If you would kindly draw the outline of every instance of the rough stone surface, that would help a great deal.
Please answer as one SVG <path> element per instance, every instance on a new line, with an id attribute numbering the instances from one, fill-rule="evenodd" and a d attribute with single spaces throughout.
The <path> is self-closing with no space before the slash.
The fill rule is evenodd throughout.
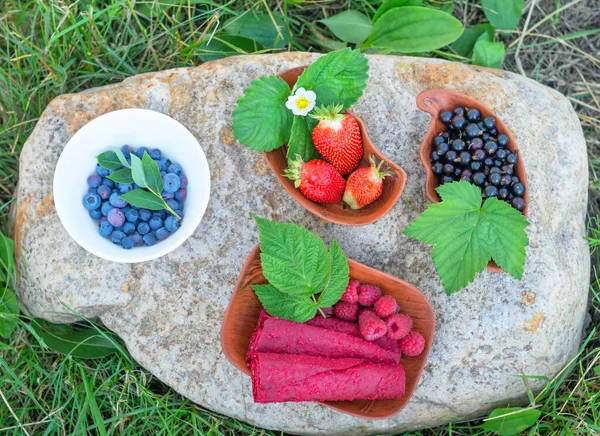
<path id="1" fill-rule="evenodd" d="M 590 265 L 584 236 L 588 178 L 586 148 L 578 119 L 567 99 L 555 91 L 514 74 L 428 59 L 386 56 L 370 56 L 371 76 L 365 95 L 353 109 L 365 120 L 375 144 L 408 172 L 408 183 L 401 199 L 387 216 L 370 226 L 355 228 L 329 224 L 306 212 L 280 187 L 259 154 L 242 147 L 231 134 L 231 114 L 236 100 L 252 79 L 313 61 L 316 55 L 294 53 L 232 58 L 189 69 L 178 69 L 135 77 L 116 85 L 55 99 L 45 111 L 23 151 L 14 220 L 20 298 L 32 314 L 56 321 L 68 321 L 67 307 L 89 317 L 97 317 L 124 339 L 134 359 L 182 394 L 208 408 L 263 427 L 296 433 L 363 434 L 409 430 L 479 416 L 496 406 L 524 402 L 524 384 L 515 374 L 555 375 L 573 356 L 579 345 L 587 300 Z M 395 418 L 378 421 L 363 421 L 314 404 L 259 405 L 252 402 L 250 379 L 232 367 L 221 352 L 219 332 L 223 314 L 244 259 L 259 238 L 250 213 L 302 224 L 328 240 L 335 237 L 350 257 L 415 284 L 432 301 L 436 314 L 437 329 L 433 347 L 419 386 L 408 406 Z M 76 131 L 93 118 L 112 110 L 144 107 L 167 114 L 184 124 L 199 140 L 211 165 L 212 191 L 207 213 L 194 235 L 175 252 L 151 263 L 131 265 L 110 263 L 85 252 L 65 233 L 56 214 L 51 193 L 54 167 L 64 145 Z M 430 87 L 444 87 L 470 94 L 495 111 L 516 134 L 528 173 L 530 190 L 530 243 L 523 281 L 485 271 L 466 290 L 447 298 L 434 271 L 429 247 L 401 235 L 403 229 L 429 204 L 424 194 L 424 172 L 417 153 L 430 117 L 416 108 L 415 96 Z M 542 385 L 530 381 L 536 390 Z"/>

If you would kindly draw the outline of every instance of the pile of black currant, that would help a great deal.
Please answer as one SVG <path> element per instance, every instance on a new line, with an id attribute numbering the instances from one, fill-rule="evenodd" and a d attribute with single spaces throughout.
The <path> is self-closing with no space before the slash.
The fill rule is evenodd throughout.
<path id="1" fill-rule="evenodd" d="M 524 196 L 525 188 L 515 173 L 514 166 L 518 160 L 517 154 L 512 152 L 508 149 L 509 139 L 506 134 L 498 132 L 495 117 L 489 116 L 482 119 L 480 111 L 474 108 L 467 108 L 460 106 L 455 108 L 453 112 L 444 110 L 440 112 L 440 120 L 446 125 L 447 129 L 434 138 L 431 156 L 433 173 L 438 176 L 441 184 L 464 180 L 479 186 L 484 198 L 497 197 L 508 202 L 520 212 L 525 206 Z"/>

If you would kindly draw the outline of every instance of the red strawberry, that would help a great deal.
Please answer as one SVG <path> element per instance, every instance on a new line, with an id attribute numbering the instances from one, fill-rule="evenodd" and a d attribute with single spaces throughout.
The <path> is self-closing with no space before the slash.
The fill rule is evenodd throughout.
<path id="1" fill-rule="evenodd" d="M 336 203 L 341 200 L 345 187 L 346 182 L 344 179 L 332 165 L 322 160 L 312 160 L 305 163 L 298 154 L 296 159 L 290 159 L 288 162 L 288 169 L 284 170 L 284 175 L 295 182 L 295 187 L 300 189 L 301 193 L 307 198 L 318 203 Z"/>
<path id="2" fill-rule="evenodd" d="M 382 170 L 383 161 L 380 161 L 378 165 L 372 155 L 370 158 L 371 166 L 359 169 L 352 173 L 348 179 L 345 192 L 343 198 L 346 203 L 354 210 L 360 209 L 376 200 L 381 195 L 383 188 L 383 179 L 393 174 L 386 170 Z"/>
<path id="3" fill-rule="evenodd" d="M 348 114 L 341 114 L 343 106 L 331 106 L 326 107 L 322 106 L 314 110 L 315 114 L 310 116 L 316 119 L 320 120 L 316 127 L 312 130 L 312 139 L 316 148 L 326 161 L 330 163 L 338 170 L 341 175 L 349 174 L 354 169 L 358 166 L 363 157 L 363 144 L 359 126 L 355 118 Z"/>

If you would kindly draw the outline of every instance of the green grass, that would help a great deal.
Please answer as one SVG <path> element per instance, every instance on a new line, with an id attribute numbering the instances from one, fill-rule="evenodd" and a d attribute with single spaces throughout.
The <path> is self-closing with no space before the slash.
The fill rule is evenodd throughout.
<path id="1" fill-rule="evenodd" d="M 0 226 L 5 230 L 8 208 L 17 180 L 18 158 L 21 148 L 47 104 L 56 96 L 117 82 L 139 73 L 200 64 L 200 57 L 210 54 L 201 43 L 225 21 L 250 9 L 264 10 L 265 6 L 284 14 L 292 39 L 286 50 L 321 51 L 311 30 L 317 20 L 349 8 L 372 14 L 381 1 L 351 0 L 340 2 L 321 0 L 297 2 L 251 0 L 207 1 L 190 0 L 167 11 L 155 10 L 157 16 L 148 20 L 144 7 L 152 3 L 129 0 L 104 1 L 24 0 L 5 0 L 0 3 L 0 162 Z M 0 345 L 0 433 L 13 435 L 32 434 L 272 434 L 201 408 L 175 393 L 136 364 L 125 351 L 97 360 L 84 360 L 58 354 L 41 346 L 24 317 L 12 337 Z M 580 354 L 532 403 L 543 412 L 539 423 L 527 432 L 531 434 L 591 434 L 600 432 L 600 335 L 595 329 L 588 332 Z M 596 46 L 598 29 L 588 26 L 585 19 L 572 18 L 574 7 L 553 15 L 536 33 L 560 31 L 555 40 L 542 37 L 526 39 L 520 48 L 524 67 L 532 77 L 565 91 L 563 83 L 574 84 L 572 98 L 594 108 L 594 95 L 599 89 L 592 76 L 583 69 L 588 87 L 576 88 L 581 81 L 575 72 L 557 68 L 548 73 L 546 55 L 555 60 L 568 42 L 586 50 L 585 40 Z M 598 113 L 576 105 L 585 130 L 593 161 L 592 178 L 596 182 L 595 171 L 598 166 Z M 477 422 L 454 424 L 424 431 L 419 434 L 482 434 Z M 473 3 L 457 2 L 454 15 L 473 25 L 484 15 Z M 592 285 L 592 327 L 600 318 L 600 282 Z M 593 211 L 589 235 L 592 248 L 600 245 L 597 214 Z M 514 47 L 507 51 L 505 68 L 512 69 L 513 57 L 518 55 Z M 557 9 L 566 4 L 552 0 L 543 2 L 546 9 Z M 596 187 L 592 191 L 592 211 L 598 210 Z M 520 33 L 511 33 L 504 36 L 507 42 L 516 41 Z M 436 51 L 437 56 L 453 58 L 445 51 Z M 572 22 L 585 23 L 574 28 Z M 582 61 L 577 67 L 587 68 Z M 598 265 L 594 252 L 593 265 Z"/>

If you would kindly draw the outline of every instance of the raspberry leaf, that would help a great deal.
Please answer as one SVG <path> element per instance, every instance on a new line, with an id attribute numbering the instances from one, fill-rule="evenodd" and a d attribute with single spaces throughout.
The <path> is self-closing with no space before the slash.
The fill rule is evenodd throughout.
<path id="1" fill-rule="evenodd" d="M 147 183 L 147 187 L 155 193 L 159 195 L 163 192 L 164 186 L 160 170 L 156 162 L 151 158 L 147 152 L 144 152 L 142 159 L 142 163 L 144 176 Z"/>
<path id="2" fill-rule="evenodd" d="M 319 154 L 314 145 L 311 134 L 312 130 L 319 121 L 308 116 L 304 117 L 298 116 L 294 116 L 291 131 L 290 137 L 288 144 L 287 159 L 293 158 L 297 155 L 301 156 L 303 161 L 306 162 L 318 158 Z"/>
<path id="3" fill-rule="evenodd" d="M 137 156 L 131 153 L 131 175 L 135 183 L 141 187 L 144 188 L 148 186 L 146 180 L 144 173 L 144 169 L 142 164 L 142 160 Z"/>
<path id="4" fill-rule="evenodd" d="M 125 184 L 133 184 L 134 180 L 132 176 L 132 172 L 131 170 L 127 168 L 123 168 L 123 169 L 118 170 L 108 176 L 108 178 L 116 183 Z"/>
<path id="5" fill-rule="evenodd" d="M 117 170 L 123 166 L 115 153 L 110 151 L 108 151 L 100 154 L 96 157 L 98 164 L 103 168 L 111 170 Z"/>
<path id="6" fill-rule="evenodd" d="M 317 305 L 313 300 L 307 297 L 300 297 L 287 294 L 280 291 L 271 284 L 263 284 L 261 285 L 252 285 L 252 287 L 263 306 L 269 315 L 302 323 L 312 318 L 316 315 Z"/>
<path id="7" fill-rule="evenodd" d="M 331 271 L 329 280 L 320 295 L 318 301 L 318 307 L 321 308 L 329 307 L 338 302 L 345 291 L 349 281 L 349 265 L 346 257 L 335 239 L 331 244 L 329 252 L 331 260 Z"/>

